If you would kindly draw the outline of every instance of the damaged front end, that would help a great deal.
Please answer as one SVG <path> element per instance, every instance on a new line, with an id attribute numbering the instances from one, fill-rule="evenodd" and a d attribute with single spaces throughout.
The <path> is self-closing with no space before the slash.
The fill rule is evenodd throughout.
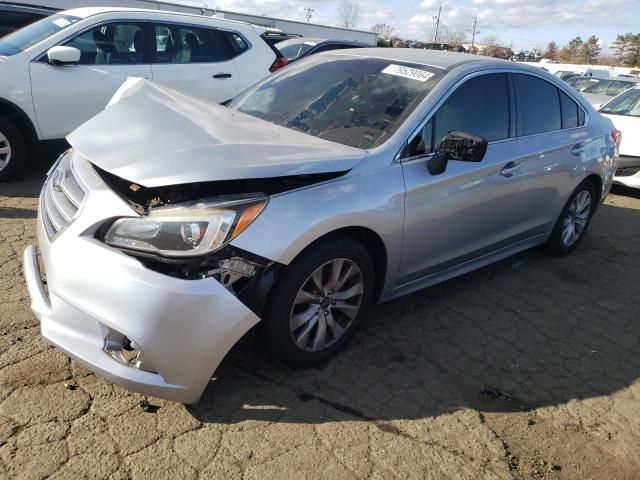
<path id="1" fill-rule="evenodd" d="M 101 169 L 94 167 L 106 184 L 138 213 L 139 217 L 114 218 L 102 225 L 96 232 L 96 238 L 125 253 L 135 257 L 149 269 L 180 279 L 195 280 L 212 277 L 259 316 L 262 312 L 269 292 L 276 279 L 280 264 L 230 245 L 231 240 L 244 231 L 268 204 L 269 196 L 335 178 L 345 172 L 301 175 L 273 178 L 210 182 L 149 188 L 123 179 Z"/>

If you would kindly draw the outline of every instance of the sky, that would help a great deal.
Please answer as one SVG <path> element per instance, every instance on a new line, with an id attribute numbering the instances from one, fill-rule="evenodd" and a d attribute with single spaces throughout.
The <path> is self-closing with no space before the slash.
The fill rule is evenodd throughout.
<path id="1" fill-rule="evenodd" d="M 604 53 L 617 34 L 629 32 L 640 33 L 640 0 L 447 0 L 350 0 L 359 5 L 361 19 L 355 28 L 369 30 L 375 23 L 387 23 L 393 26 L 401 39 L 432 40 L 438 7 L 442 6 L 441 25 L 445 30 L 466 31 L 470 39 L 473 17 L 478 15 L 478 28 L 477 41 L 489 36 L 497 37 L 498 41 L 506 46 L 513 45 L 514 50 L 546 47 L 547 42 L 554 41 L 561 46 L 576 36 L 581 36 L 583 40 L 592 35 L 599 36 Z M 305 8 L 313 8 L 311 22 L 330 25 L 338 24 L 337 11 L 340 1 L 314 0 L 201 0 L 182 0 L 182 2 L 235 11 L 301 21 L 305 20 Z"/>

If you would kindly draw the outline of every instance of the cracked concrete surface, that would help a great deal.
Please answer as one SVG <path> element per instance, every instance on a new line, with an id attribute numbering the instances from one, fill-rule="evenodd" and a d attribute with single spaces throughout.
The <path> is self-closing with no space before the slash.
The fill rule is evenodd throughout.
<path id="1" fill-rule="evenodd" d="M 639 478 L 640 469 L 640 194 L 618 189 L 595 218 L 581 247 L 569 257 L 552 258 L 534 249 L 449 282 L 372 309 L 366 323 L 344 352 L 320 368 L 295 371 L 275 363 L 247 338 L 225 359 L 199 405 L 189 407 L 149 397 L 148 412 L 139 407 L 144 398 L 108 383 L 80 367 L 41 340 L 37 321 L 30 310 L 21 270 L 21 252 L 26 245 L 34 242 L 37 196 L 47 164 L 43 162 L 27 178 L 11 184 L 0 184 L 0 477 L 25 479 L 302 478 L 438 478 Z"/>

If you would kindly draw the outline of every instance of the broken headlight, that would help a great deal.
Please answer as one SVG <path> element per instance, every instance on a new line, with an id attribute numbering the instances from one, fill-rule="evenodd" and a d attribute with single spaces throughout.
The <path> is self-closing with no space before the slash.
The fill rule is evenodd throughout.
<path id="1" fill-rule="evenodd" d="M 210 201 L 204 200 L 153 209 L 146 216 L 121 218 L 115 221 L 108 230 L 104 238 L 104 242 L 115 247 L 154 253 L 159 255 L 177 257 L 195 256 L 214 251 L 226 244 L 246 229 L 265 207 L 268 201 L 267 197 L 219 199 Z"/>

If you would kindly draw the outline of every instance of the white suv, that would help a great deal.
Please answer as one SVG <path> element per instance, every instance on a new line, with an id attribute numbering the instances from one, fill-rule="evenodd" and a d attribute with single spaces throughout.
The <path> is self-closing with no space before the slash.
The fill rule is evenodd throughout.
<path id="1" fill-rule="evenodd" d="M 216 102 L 227 101 L 240 91 L 267 76 L 287 62 L 261 37 L 265 30 L 250 24 L 217 18 L 150 10 L 110 7 L 73 9 L 52 15 L 0 39 L 0 180 L 6 179 L 24 166 L 26 148 L 38 141 L 61 139 L 81 124 L 104 108 L 113 94 L 129 76 L 143 77 Z M 104 140 L 117 142 L 116 138 Z"/>

